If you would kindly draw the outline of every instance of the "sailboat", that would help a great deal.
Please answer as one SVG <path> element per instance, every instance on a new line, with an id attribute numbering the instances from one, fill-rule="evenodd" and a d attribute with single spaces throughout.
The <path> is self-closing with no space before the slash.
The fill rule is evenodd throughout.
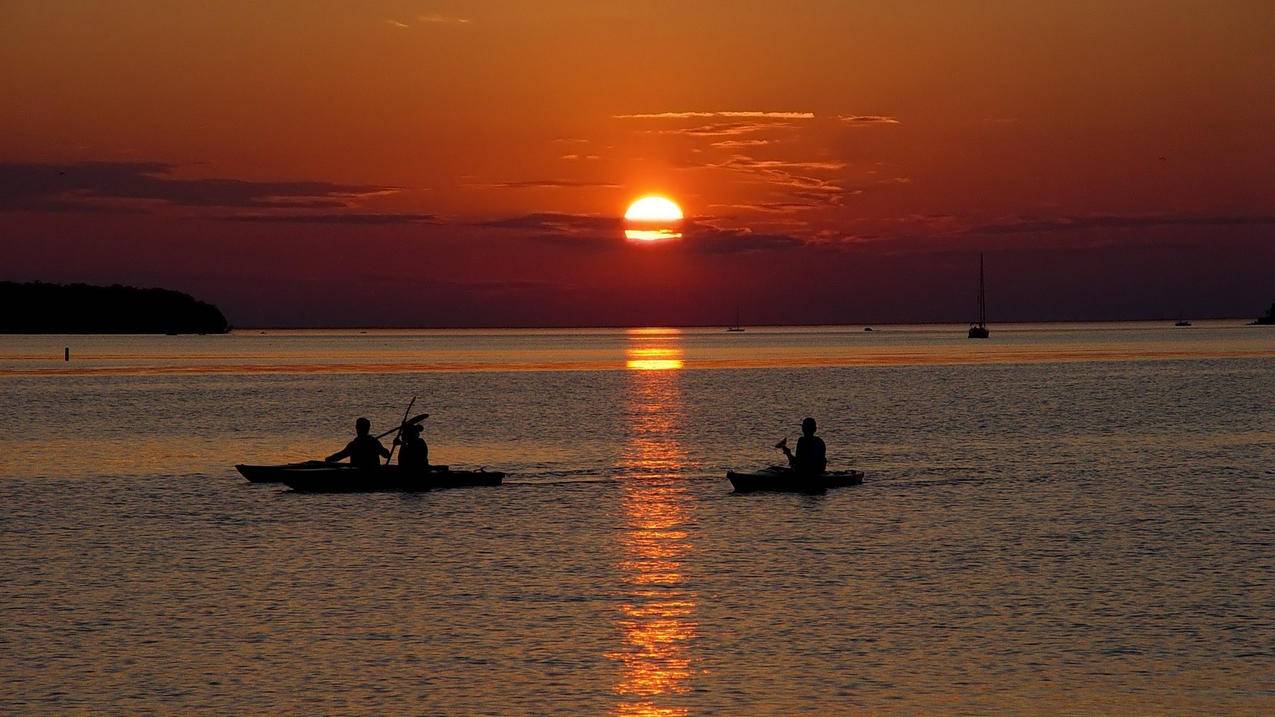
<path id="1" fill-rule="evenodd" d="M 968 337 L 972 339 L 985 339 L 989 337 L 990 333 L 986 325 L 986 316 L 984 270 L 983 255 L 980 251 L 979 292 L 978 290 L 979 318 L 977 324 L 971 324 L 968 333 Z"/>
<path id="2" fill-rule="evenodd" d="M 743 332 L 746 330 L 740 325 L 739 310 L 737 305 L 735 315 L 735 322 L 731 326 L 726 329 L 727 332 Z"/>

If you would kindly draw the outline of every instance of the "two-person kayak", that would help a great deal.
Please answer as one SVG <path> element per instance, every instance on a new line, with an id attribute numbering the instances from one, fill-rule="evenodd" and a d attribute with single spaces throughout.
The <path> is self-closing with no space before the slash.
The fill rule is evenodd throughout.
<path id="1" fill-rule="evenodd" d="M 727 471 L 727 476 L 737 493 L 760 492 L 764 491 L 777 492 L 822 493 L 829 489 L 863 484 L 864 474 L 860 471 L 829 471 L 813 475 L 802 475 L 790 468 L 774 466 L 754 472 Z"/>
<path id="2" fill-rule="evenodd" d="M 237 465 L 236 469 L 248 480 L 258 483 L 272 482 L 281 483 L 298 492 L 317 493 L 391 492 L 420 492 L 438 489 L 479 486 L 498 486 L 502 484 L 505 473 L 480 470 L 452 470 L 445 466 L 434 466 L 427 472 L 404 470 L 395 464 L 369 469 L 320 461 L 307 462 L 272 466 L 252 465 Z"/>

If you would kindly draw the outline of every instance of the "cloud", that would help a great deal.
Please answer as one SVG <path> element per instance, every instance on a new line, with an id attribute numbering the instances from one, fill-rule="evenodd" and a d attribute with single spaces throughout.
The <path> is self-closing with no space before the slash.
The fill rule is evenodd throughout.
<path id="1" fill-rule="evenodd" d="M 787 131 L 795 126 L 790 122 L 728 122 L 677 128 L 669 128 L 641 131 L 648 134 L 679 135 L 694 137 L 735 137 L 763 132 L 779 130 Z"/>
<path id="2" fill-rule="evenodd" d="M 80 212 L 141 210 L 133 202 L 160 202 L 168 205 L 194 207 L 288 208 L 333 208 L 345 206 L 360 198 L 399 191 L 396 187 L 308 181 L 259 181 L 224 178 L 182 179 L 171 176 L 178 165 L 162 162 L 105 162 L 88 161 L 66 164 L 22 163 L 0 163 L 0 210 L 19 211 L 76 211 Z"/>
<path id="3" fill-rule="evenodd" d="M 600 159 L 599 155 L 590 155 L 570 154 L 560 156 L 560 159 L 569 161 L 592 160 L 596 160 Z"/>
<path id="4" fill-rule="evenodd" d="M 735 209 L 745 211 L 775 214 L 789 214 L 817 208 L 820 204 L 804 202 L 761 202 L 759 203 L 719 204 L 711 204 L 708 208 Z"/>
<path id="5" fill-rule="evenodd" d="M 1275 215 L 1192 215 L 1170 214 L 1103 214 L 1038 218 L 1034 217 L 1016 217 L 1001 221 L 974 226 L 967 229 L 966 234 L 999 235 L 1062 232 L 1102 229 L 1131 229 L 1173 226 L 1193 227 L 1254 226 L 1275 225 Z"/>
<path id="6" fill-rule="evenodd" d="M 901 124 L 897 118 L 891 116 L 875 115 L 841 115 L 836 118 L 842 122 L 854 126 L 891 125 Z"/>
<path id="7" fill-rule="evenodd" d="M 821 177 L 811 173 L 839 171 L 846 166 L 842 161 L 811 161 L 761 160 L 745 155 L 734 155 L 724 161 L 707 163 L 691 167 L 695 169 L 721 169 L 748 176 L 752 180 L 784 189 L 794 199 L 807 203 L 826 205 L 840 204 L 844 189 L 839 180 Z"/>
<path id="8" fill-rule="evenodd" d="M 445 16 L 436 14 L 421 15 L 417 18 L 419 22 L 429 24 L 469 24 L 473 21 L 469 18 L 449 16 Z"/>
<path id="9" fill-rule="evenodd" d="M 755 139 L 729 140 L 724 140 L 711 143 L 710 146 L 717 148 L 737 148 L 763 146 L 775 143 L 775 140 L 753 138 Z"/>
<path id="10" fill-rule="evenodd" d="M 815 119 L 815 114 L 811 112 L 740 111 L 692 111 L 688 112 L 668 112 L 612 115 L 616 119 L 682 119 L 719 117 L 726 118 L 779 119 L 787 120 L 806 119 Z"/>
<path id="11" fill-rule="evenodd" d="M 618 188 L 623 186 L 617 183 L 552 179 L 545 179 L 543 180 L 526 180 L 520 181 L 498 182 L 479 185 L 487 188 L 505 190 L 538 189 L 596 188 Z"/>
<path id="12" fill-rule="evenodd" d="M 722 163 L 710 166 L 738 169 L 756 170 L 777 169 L 820 170 L 833 171 L 842 169 L 847 166 L 845 162 L 835 160 L 805 161 L 773 160 L 760 160 L 744 155 L 735 155 Z"/>
<path id="13" fill-rule="evenodd" d="M 526 232 L 533 241 L 600 250 L 618 248 L 625 245 L 623 234 L 625 223 L 621 217 L 559 213 L 537 213 L 481 222 L 477 226 Z M 806 244 L 801 238 L 784 234 L 756 232 L 746 228 L 721 228 L 710 225 L 704 219 L 688 219 L 679 227 L 683 239 L 676 241 L 679 249 L 696 253 L 717 254 L 732 254 L 796 248 Z"/>
<path id="14" fill-rule="evenodd" d="M 684 240 L 688 250 L 708 254 L 735 254 L 785 250 L 803 247 L 807 242 L 801 238 L 787 234 L 756 232 L 747 228 L 720 228 L 709 226 L 699 222 L 691 221 L 683 229 Z"/>
<path id="15" fill-rule="evenodd" d="M 406 29 L 411 26 L 396 20 L 390 19 L 386 19 L 386 23 L 394 27 L 401 29 Z"/>
<path id="16" fill-rule="evenodd" d="M 544 212 L 479 222 L 477 226 L 493 228 L 551 232 L 567 234 L 619 230 L 623 228 L 624 222 L 622 218 L 564 213 L 552 213 Z"/>
<path id="17" fill-rule="evenodd" d="M 323 213 L 321 214 L 241 214 L 216 217 L 218 221 L 273 223 L 297 223 L 361 225 L 426 224 L 437 223 L 434 215 L 415 213 Z"/>

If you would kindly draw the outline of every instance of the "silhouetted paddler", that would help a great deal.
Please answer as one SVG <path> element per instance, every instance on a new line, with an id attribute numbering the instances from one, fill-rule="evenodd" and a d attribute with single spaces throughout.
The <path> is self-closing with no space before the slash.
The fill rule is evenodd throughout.
<path id="1" fill-rule="evenodd" d="M 360 417 L 355 423 L 357 437 L 348 443 L 344 449 L 327 457 L 325 461 L 332 462 L 339 461 L 346 457 L 350 458 L 351 465 L 361 468 L 377 468 L 380 464 L 380 459 L 389 457 L 390 453 L 376 438 L 370 435 L 370 421 L 366 418 Z"/>
<path id="2" fill-rule="evenodd" d="M 802 425 L 803 436 L 798 439 L 797 448 L 795 455 L 788 447 L 786 437 L 777 445 L 787 457 L 791 468 L 802 475 L 816 475 L 824 473 L 826 469 L 826 446 L 822 439 L 814 435 L 817 427 L 816 422 L 813 418 L 808 417 L 803 420 Z"/>
<path id="3" fill-rule="evenodd" d="M 426 441 L 421 437 L 422 427 L 414 424 L 404 427 L 402 439 L 395 439 L 402 444 L 398 462 L 400 467 L 413 472 L 427 472 L 429 468 L 428 447 Z"/>

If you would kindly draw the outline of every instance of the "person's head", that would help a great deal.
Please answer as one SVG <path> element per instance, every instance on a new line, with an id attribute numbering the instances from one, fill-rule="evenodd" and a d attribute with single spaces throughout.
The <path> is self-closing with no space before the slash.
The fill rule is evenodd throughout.
<path id="1" fill-rule="evenodd" d="M 404 431 L 409 438 L 414 438 L 420 436 L 423 430 L 422 426 L 416 424 L 407 425 Z"/>
<path id="2" fill-rule="evenodd" d="M 365 436 L 369 434 L 371 425 L 370 420 L 364 417 L 361 417 L 357 419 L 355 424 L 356 432 L 359 436 Z"/>
<path id="3" fill-rule="evenodd" d="M 802 421 L 801 427 L 803 434 L 807 436 L 811 436 L 815 433 L 817 426 L 815 419 L 808 417 Z"/>

